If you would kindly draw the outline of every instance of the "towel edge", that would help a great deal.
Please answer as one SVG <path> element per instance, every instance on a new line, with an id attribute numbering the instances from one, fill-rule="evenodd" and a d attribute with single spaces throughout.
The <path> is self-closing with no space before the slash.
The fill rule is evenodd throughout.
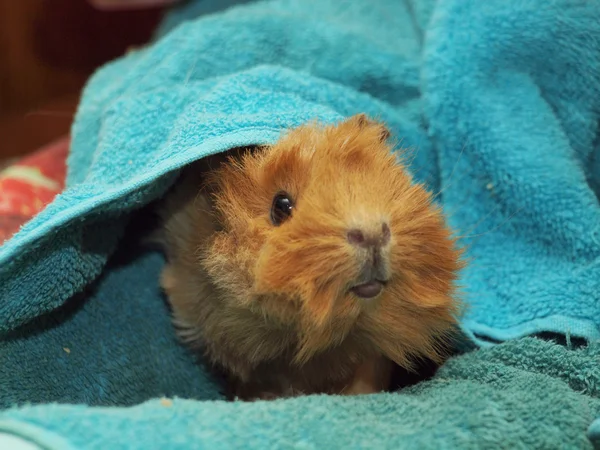
<path id="1" fill-rule="evenodd" d="M 553 315 L 543 318 L 537 318 L 515 326 L 506 328 L 497 328 L 488 326 L 474 320 L 466 320 L 461 322 L 461 327 L 468 337 L 480 347 L 484 348 L 498 345 L 478 336 L 486 337 L 492 340 L 500 343 L 533 335 L 537 333 L 548 332 L 569 336 L 583 338 L 590 342 L 600 341 L 600 328 L 590 320 L 571 317 L 560 315 Z"/>
<path id="2" fill-rule="evenodd" d="M 0 419 L 0 433 L 4 433 L 12 436 L 17 437 L 36 445 L 45 450 L 75 450 L 71 443 L 61 436 L 47 429 L 21 420 L 9 419 Z"/>
<path id="3" fill-rule="evenodd" d="M 29 231 L 22 241 L 5 250 L 0 245 L 0 264 L 7 261 L 21 250 L 24 246 L 29 245 L 48 235 L 49 231 L 54 230 L 69 223 L 72 218 L 88 214 L 98 207 L 111 202 L 140 188 L 149 185 L 162 176 L 178 170 L 194 161 L 209 155 L 218 153 L 237 146 L 250 145 L 250 141 L 255 145 L 267 144 L 276 138 L 282 130 L 273 128 L 261 127 L 257 128 L 251 127 L 222 135 L 204 141 L 181 152 L 180 157 L 166 160 L 157 165 L 142 176 L 130 180 L 127 187 L 117 190 L 107 190 L 98 195 L 86 199 L 70 208 L 61 211 L 54 215 L 41 226 Z M 213 151 L 202 151 L 204 146 L 214 146 Z M 17 234 L 4 244 L 10 246 L 10 241 L 19 235 Z M 259 137 L 257 133 L 263 133 Z"/>

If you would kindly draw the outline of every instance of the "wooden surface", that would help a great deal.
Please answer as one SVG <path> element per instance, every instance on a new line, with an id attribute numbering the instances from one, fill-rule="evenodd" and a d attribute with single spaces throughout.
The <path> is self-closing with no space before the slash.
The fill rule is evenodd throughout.
<path id="1" fill-rule="evenodd" d="M 0 160 L 24 154 L 67 133 L 70 127 L 80 91 L 88 77 L 97 67 L 121 55 L 131 46 L 140 45 L 148 41 L 162 14 L 160 9 L 111 12 L 96 10 L 84 0 L 0 0 Z"/>

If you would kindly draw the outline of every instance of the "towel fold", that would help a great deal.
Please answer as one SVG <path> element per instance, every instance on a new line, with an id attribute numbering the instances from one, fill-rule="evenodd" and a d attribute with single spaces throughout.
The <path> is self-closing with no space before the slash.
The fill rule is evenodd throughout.
<path id="1" fill-rule="evenodd" d="M 249 403 L 235 402 L 200 402 L 178 399 L 155 399 L 130 408 L 111 408 L 53 404 L 0 413 L 0 431 L 38 443 L 45 449 L 187 449 L 226 448 L 230 449 L 337 448 L 419 449 L 424 448 L 456 449 L 511 448 L 543 449 L 560 448 L 592 449 L 592 443 L 586 436 L 586 430 L 593 417 L 600 413 L 600 366 L 593 361 L 600 358 L 600 346 L 576 350 L 531 338 L 527 338 L 488 349 L 480 350 L 451 360 L 432 380 L 396 393 L 354 397 L 313 396 L 281 401 Z"/>

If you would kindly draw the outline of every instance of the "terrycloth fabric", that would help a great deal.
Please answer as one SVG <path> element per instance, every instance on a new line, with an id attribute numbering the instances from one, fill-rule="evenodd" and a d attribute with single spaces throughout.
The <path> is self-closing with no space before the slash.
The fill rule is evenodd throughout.
<path id="1" fill-rule="evenodd" d="M 507 0 L 354 0 L 277 0 L 253 3 L 176 26 L 147 49 L 129 55 L 101 69 L 86 87 L 74 127 L 66 191 L 0 249 L 0 405 L 55 402 L 97 405 L 130 404 L 168 394 L 204 400 L 219 397 L 214 380 L 175 341 L 156 277 L 164 261 L 158 254 L 128 249 L 125 231 L 133 213 L 163 194 L 176 179 L 178 169 L 194 159 L 235 146 L 273 142 L 283 130 L 316 118 L 328 124 L 361 111 L 383 119 L 403 145 L 414 148 L 413 172 L 435 192 L 473 260 L 461 279 L 470 305 L 462 329 L 479 344 L 548 331 L 594 341 L 600 339 L 600 167 L 598 129 L 600 114 L 600 3 L 583 0 L 549 0 L 542 2 Z M 358 424 L 363 399 L 337 399 L 332 397 L 277 403 L 286 406 L 222 405 L 222 430 L 244 429 L 240 416 L 264 424 L 257 434 L 275 433 L 263 408 L 289 408 L 290 417 L 304 417 L 304 406 L 314 402 L 344 429 Z M 456 440 L 469 430 L 483 439 L 500 415 L 506 422 L 519 423 L 530 417 L 512 400 L 502 412 L 453 428 Z M 397 399 L 397 403 L 375 402 L 367 414 L 396 418 L 394 432 L 427 417 L 423 410 L 402 407 L 403 397 L 380 397 Z M 435 419 L 440 425 L 477 410 L 457 381 L 450 381 L 458 392 Z M 543 402 L 557 433 L 583 437 L 592 413 L 575 426 Z M 536 380 L 513 391 L 530 405 L 534 398 L 551 396 Z M 425 389 L 416 402 L 435 407 L 445 396 Z M 142 408 L 149 437 L 156 428 L 152 404 Z M 485 401 L 487 376 L 470 385 Z M 311 440 L 308 417 L 295 425 Z M 200 411 L 216 411 L 213 404 L 192 404 Z M 526 362 L 535 357 L 535 352 L 515 356 Z M 219 439 L 211 427 L 198 432 Z M 515 380 L 506 378 L 499 395 Z M 92 417 L 102 417 L 105 412 L 90 410 Z M 597 352 L 586 356 L 597 365 Z M 19 412 L 33 416 L 44 409 Z M 134 223 L 129 236 L 140 235 Z M 239 416 L 236 408 L 252 411 Z M 428 439 L 429 429 L 418 439 Z"/>
<path id="2" fill-rule="evenodd" d="M 588 437 L 591 442 L 595 445 L 595 448 L 600 448 L 600 419 L 596 419 L 589 428 L 588 431 Z"/>
<path id="3" fill-rule="evenodd" d="M 215 448 L 264 449 L 300 448 L 304 449 L 345 448 L 397 449 L 401 448 L 470 449 L 504 448 L 551 449 L 592 449 L 592 444 L 586 437 L 586 429 L 594 415 L 600 413 L 600 366 L 593 360 L 600 358 L 600 346 L 574 350 L 532 338 L 517 341 L 463 355 L 449 362 L 434 379 L 401 392 L 353 398 L 316 396 L 283 401 L 251 403 L 203 402 L 175 399 L 156 399 L 131 408 L 88 408 L 81 406 L 47 405 L 0 414 L 0 433 L 4 431 L 43 445 L 45 449 L 196 449 Z"/>
<path id="4" fill-rule="evenodd" d="M 158 277 L 164 261 L 160 254 L 139 251 L 136 245 L 121 244 L 120 248 L 107 267 L 103 275 L 81 295 L 76 296 L 54 313 L 42 316 L 4 336 L 0 349 L 0 405 L 4 407 L 27 402 L 41 403 L 54 401 L 64 403 L 84 403 L 90 405 L 132 405 L 160 395 L 211 400 L 221 398 L 218 384 L 207 372 L 202 364 L 195 364 L 193 359 L 178 342 L 173 333 L 168 307 L 156 293 L 156 281 L 148 281 Z"/>

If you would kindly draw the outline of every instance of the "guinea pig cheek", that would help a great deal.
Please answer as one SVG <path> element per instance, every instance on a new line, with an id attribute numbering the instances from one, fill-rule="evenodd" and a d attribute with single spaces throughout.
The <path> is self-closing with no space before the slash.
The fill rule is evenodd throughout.
<path id="1" fill-rule="evenodd" d="M 330 322 L 337 301 L 342 298 L 346 287 L 344 280 L 336 276 L 335 271 L 330 262 L 330 257 L 325 257 L 317 247 L 304 242 L 301 247 L 293 244 L 287 245 L 278 240 L 275 242 L 269 242 L 263 247 L 255 266 L 255 283 L 254 288 L 255 294 L 261 295 L 278 294 L 286 297 L 300 300 L 303 314 L 302 321 L 307 325 L 318 327 Z"/>

